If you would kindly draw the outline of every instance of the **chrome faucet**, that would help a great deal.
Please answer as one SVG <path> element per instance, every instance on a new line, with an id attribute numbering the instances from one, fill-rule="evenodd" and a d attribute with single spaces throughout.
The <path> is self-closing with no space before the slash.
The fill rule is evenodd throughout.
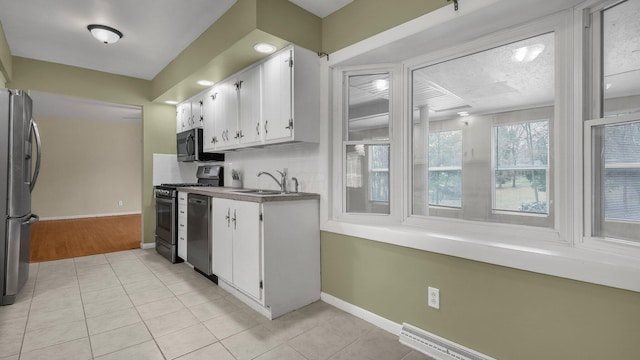
<path id="1" fill-rule="evenodd" d="M 271 174 L 267 172 L 263 171 L 260 172 L 256 175 L 259 177 L 262 175 L 267 175 L 273 179 L 278 185 L 281 189 L 282 194 L 287 192 L 287 179 L 286 181 L 287 173 L 285 168 L 284 172 L 277 170 L 276 170 L 281 176 L 281 180 L 279 181 Z"/>

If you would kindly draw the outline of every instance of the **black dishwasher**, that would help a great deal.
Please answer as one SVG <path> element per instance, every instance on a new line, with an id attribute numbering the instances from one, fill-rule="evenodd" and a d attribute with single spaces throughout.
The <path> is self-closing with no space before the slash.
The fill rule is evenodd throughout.
<path id="1" fill-rule="evenodd" d="M 189 193 L 188 196 L 187 221 L 187 262 L 194 266 L 195 269 L 207 276 L 212 274 L 212 241 L 210 232 L 211 197 L 204 195 Z"/>

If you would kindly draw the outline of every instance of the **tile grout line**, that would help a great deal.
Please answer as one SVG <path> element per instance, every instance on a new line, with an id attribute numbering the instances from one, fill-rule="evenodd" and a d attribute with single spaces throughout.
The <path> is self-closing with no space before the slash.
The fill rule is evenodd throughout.
<path id="1" fill-rule="evenodd" d="M 35 294 L 35 290 L 37 283 L 38 277 L 40 270 L 40 264 L 38 264 L 38 265 L 35 278 L 33 287 L 29 301 L 29 307 L 27 313 L 27 317 L 24 326 L 24 330 L 21 341 L 20 347 L 18 353 L 18 358 L 19 360 L 22 356 L 22 351 L 24 346 L 24 342 L 26 337 L 27 327 L 31 313 L 31 309 L 33 301 Z"/>
<path id="2" fill-rule="evenodd" d="M 80 295 L 81 305 L 82 305 L 85 327 L 87 331 L 87 338 L 89 343 L 89 347 L 91 356 L 91 360 L 95 358 L 93 350 L 93 345 L 91 339 L 90 330 L 89 332 L 87 317 L 83 296 L 83 292 L 80 286 L 78 274 L 78 269 L 76 261 L 74 256 L 73 260 L 76 279 L 78 286 Z"/>
<path id="3" fill-rule="evenodd" d="M 131 299 L 128 291 L 124 287 L 124 285 L 121 280 L 116 274 L 121 285 L 127 296 L 131 302 L 136 312 L 140 318 L 143 324 L 149 333 L 156 347 L 160 353 L 163 359 L 167 360 L 167 357 L 162 350 L 159 345 L 155 337 L 142 317 L 138 309 L 138 306 L 135 305 Z M 136 255 L 135 255 L 138 260 L 142 262 L 145 267 L 159 280 L 161 281 L 157 276 L 153 270 L 149 268 L 145 262 Z"/>

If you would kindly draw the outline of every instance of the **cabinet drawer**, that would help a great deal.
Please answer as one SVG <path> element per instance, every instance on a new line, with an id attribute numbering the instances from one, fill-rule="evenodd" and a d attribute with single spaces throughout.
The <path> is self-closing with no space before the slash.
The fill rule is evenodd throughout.
<path id="1" fill-rule="evenodd" d="M 177 228 L 178 232 L 183 231 L 186 233 L 187 229 L 187 217 L 185 216 L 179 216 L 178 219 L 178 223 L 177 221 L 178 226 Z"/>
<path id="2" fill-rule="evenodd" d="M 184 217 L 186 223 L 187 211 L 187 206 L 178 206 L 178 217 Z"/>

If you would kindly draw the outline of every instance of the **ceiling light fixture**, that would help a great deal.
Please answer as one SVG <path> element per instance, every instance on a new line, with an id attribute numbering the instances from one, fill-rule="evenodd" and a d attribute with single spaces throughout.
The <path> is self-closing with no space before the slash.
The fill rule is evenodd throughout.
<path id="1" fill-rule="evenodd" d="M 389 88 L 389 84 L 388 80 L 384 79 L 378 79 L 374 81 L 373 84 L 377 90 L 382 91 L 384 91 L 388 89 Z"/>
<path id="2" fill-rule="evenodd" d="M 462 117 L 470 116 L 469 115 L 469 113 L 465 111 L 460 111 L 462 112 L 458 112 L 457 114 Z"/>
<path id="3" fill-rule="evenodd" d="M 516 62 L 531 62 L 540 55 L 545 48 L 545 44 L 534 44 L 534 45 L 522 47 L 514 50 L 513 49 L 512 60 Z"/>
<path id="4" fill-rule="evenodd" d="M 173 105 L 177 105 L 178 103 L 177 101 L 169 100 L 163 102 L 167 103 L 165 104 Z"/>
<path id="5" fill-rule="evenodd" d="M 210 86 L 214 85 L 214 82 L 206 80 L 200 80 L 196 82 L 198 83 L 197 84 L 201 85 L 202 86 Z"/>
<path id="6" fill-rule="evenodd" d="M 108 26 L 95 24 L 87 25 L 87 28 L 91 33 L 94 38 L 101 42 L 105 44 L 109 44 L 114 43 L 121 39 L 123 36 L 122 32 L 114 28 Z"/>
<path id="7" fill-rule="evenodd" d="M 274 45 L 266 43 L 259 43 L 254 45 L 254 50 L 260 53 L 269 54 L 273 53 L 276 51 L 276 47 Z"/>

